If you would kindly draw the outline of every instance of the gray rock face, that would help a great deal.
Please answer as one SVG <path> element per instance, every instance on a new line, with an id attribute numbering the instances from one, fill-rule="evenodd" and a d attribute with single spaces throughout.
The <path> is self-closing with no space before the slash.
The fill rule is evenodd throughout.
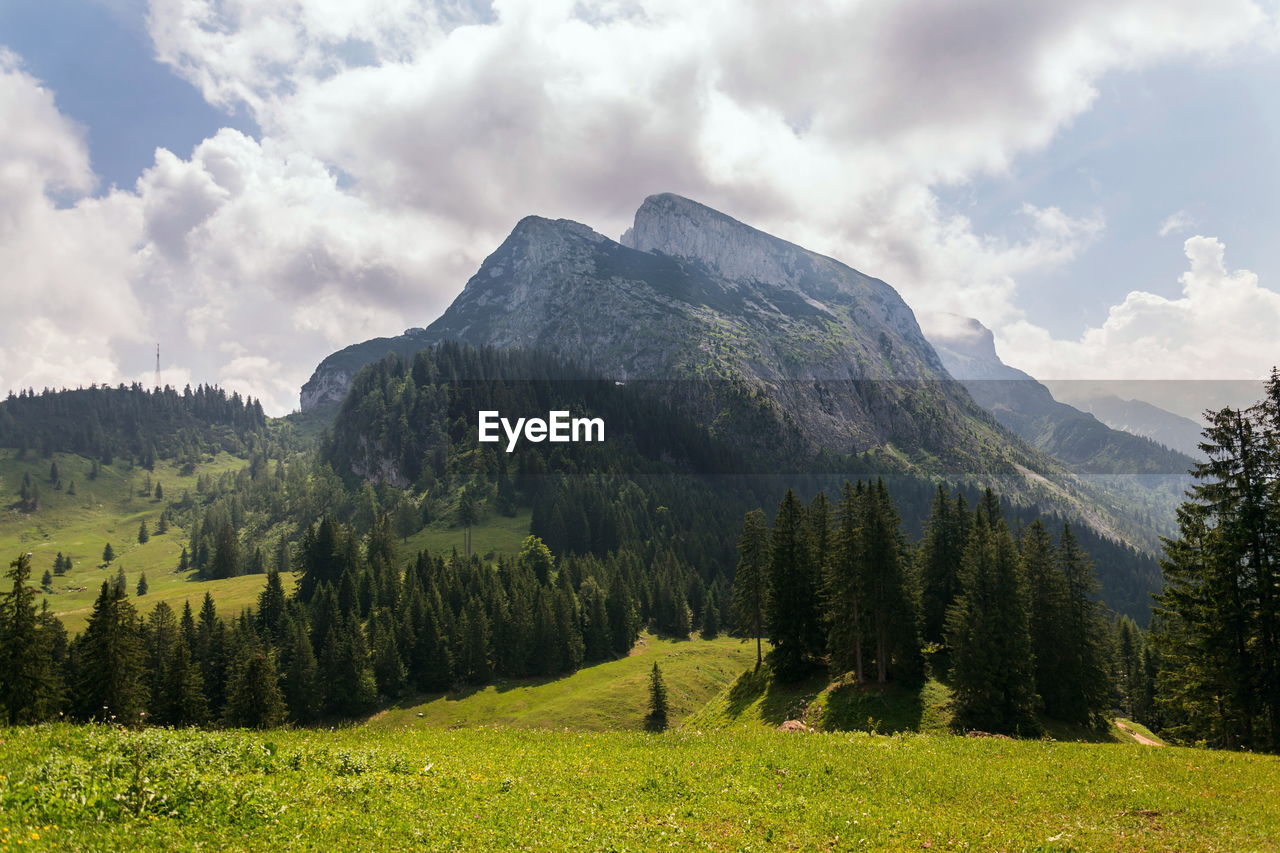
<path id="1" fill-rule="evenodd" d="M 687 199 L 666 195 L 646 199 L 623 245 L 574 222 L 527 217 L 485 262 L 450 308 L 426 330 L 426 338 L 504 347 L 546 349 L 609 379 L 653 381 L 661 394 L 698 407 L 707 419 L 732 431 L 734 419 L 765 412 L 806 444 L 844 453 L 891 446 L 907 453 L 923 453 L 961 469 L 994 461 L 974 459 L 972 436 L 997 432 L 985 416 L 949 378 L 907 306 L 890 286 L 844 265 L 771 236 Z"/>

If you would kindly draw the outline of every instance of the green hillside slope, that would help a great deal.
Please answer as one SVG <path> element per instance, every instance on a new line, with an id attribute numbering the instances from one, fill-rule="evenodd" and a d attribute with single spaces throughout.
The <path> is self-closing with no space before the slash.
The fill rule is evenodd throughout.
<path id="1" fill-rule="evenodd" d="M 143 614 L 162 599 L 178 610 L 186 600 L 197 608 L 206 592 L 212 592 L 224 617 L 234 615 L 244 607 L 255 604 L 265 578 L 260 575 L 205 581 L 192 580 L 192 572 L 175 572 L 187 536 L 176 524 L 163 534 L 154 533 L 164 503 L 138 493 L 147 479 L 162 486 L 164 495 L 176 500 L 187 490 L 195 491 L 197 477 L 236 470 L 248 463 L 225 452 L 202 463 L 192 473 L 182 474 L 172 462 L 157 461 L 152 472 L 122 464 L 96 466 L 80 455 L 56 453 L 49 459 L 30 452 L 20 457 L 15 450 L 0 450 L 0 560 L 5 566 L 20 553 L 33 554 L 33 581 L 38 584 L 45 570 L 51 570 L 58 552 L 72 559 L 72 570 L 53 578 L 50 590 L 41 593 L 72 634 L 83 628 L 103 580 L 112 579 L 123 566 L 131 593 L 140 574 L 146 572 L 149 594 L 135 601 Z M 39 487 L 39 506 L 33 511 L 18 500 L 24 474 Z M 137 542 L 140 523 L 146 521 L 152 534 L 144 545 Z M 116 555 L 110 566 L 103 567 L 103 548 L 110 543 Z M 57 465 L 61 489 L 48 481 L 52 463 Z M 291 587 L 294 578 L 285 575 L 285 583 Z"/>
<path id="2" fill-rule="evenodd" d="M 430 726 L 469 727 L 492 725 L 522 728 L 550 728 L 580 730 L 642 729 L 648 695 L 649 671 L 655 661 L 659 664 L 668 690 L 673 725 L 698 709 L 754 664 L 754 646 L 732 638 L 676 641 L 644 635 L 629 657 L 589 666 L 560 679 L 527 679 L 502 681 L 478 690 L 472 689 L 434 697 L 405 700 L 371 718 L 368 724 L 378 727 Z"/>

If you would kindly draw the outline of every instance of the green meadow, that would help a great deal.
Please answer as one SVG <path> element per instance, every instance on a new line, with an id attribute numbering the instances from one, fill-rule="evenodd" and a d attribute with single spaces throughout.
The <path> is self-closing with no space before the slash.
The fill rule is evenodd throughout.
<path id="1" fill-rule="evenodd" d="M 200 465 L 194 474 L 183 475 L 170 462 L 157 462 L 153 471 L 122 465 L 100 466 L 96 478 L 90 478 L 92 462 L 78 455 L 57 453 L 51 460 L 32 453 L 21 459 L 14 450 L 0 450 L 0 562 L 5 566 L 23 551 L 33 555 L 33 580 L 38 583 L 44 572 L 52 569 L 57 552 L 72 558 L 73 569 L 52 579 L 51 591 L 41 593 L 72 634 L 83 629 L 103 581 L 114 577 L 123 567 L 131 594 L 141 573 L 146 572 L 149 594 L 134 601 L 143 614 L 163 599 L 178 611 L 187 600 L 197 609 L 206 592 L 212 593 L 223 616 L 231 616 L 255 604 L 265 577 L 249 576 L 211 581 L 194 580 L 191 572 L 176 572 L 186 536 L 176 525 L 163 534 L 154 533 L 164 502 L 139 494 L 149 474 L 152 484 L 161 483 L 165 500 L 178 500 L 185 491 L 194 491 L 198 474 L 215 475 L 242 467 L 246 461 L 224 453 Z M 17 501 L 24 473 L 40 488 L 40 507 L 35 513 L 24 512 Z M 49 480 L 51 462 L 57 462 L 62 488 L 56 490 Z M 152 535 L 144 545 L 137 542 L 139 527 L 145 520 Z M 111 544 L 116 556 L 108 567 L 102 560 L 105 545 Z M 287 586 L 293 585 L 292 575 L 284 577 Z"/>
<path id="2" fill-rule="evenodd" d="M 783 733 L 760 727 L 729 731 L 679 729 L 665 733 L 363 726 L 332 730 L 222 731 L 121 730 L 107 726 L 48 724 L 0 731 L 0 832 L 10 850 L 524 850 L 528 851 L 801 850 L 1271 851 L 1280 845 L 1280 760 L 1257 755 L 1132 745 L 999 740 L 923 734 Z"/>

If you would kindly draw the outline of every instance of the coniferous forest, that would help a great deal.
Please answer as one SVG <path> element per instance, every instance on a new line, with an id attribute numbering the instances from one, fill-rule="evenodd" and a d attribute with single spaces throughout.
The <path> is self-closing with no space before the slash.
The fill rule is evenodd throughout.
<path id="1" fill-rule="evenodd" d="M 20 395 L 5 402 L 0 418 L 22 458 L 92 449 L 95 466 L 111 453 L 129 456 L 142 470 L 162 457 L 188 463 L 231 442 L 246 463 L 217 477 L 196 474 L 182 491 L 146 487 L 163 508 L 154 532 L 185 531 L 179 570 L 210 581 L 262 574 L 265 583 L 254 607 L 223 613 L 211 594 L 197 607 L 147 606 L 147 576 L 128 586 L 123 570 L 103 580 L 83 631 L 71 637 L 37 594 L 38 567 L 26 553 L 12 559 L 0 614 L 0 707 L 14 724 L 65 717 L 142 725 L 264 727 L 358 719 L 401 697 L 530 677 L 555 677 L 627 655 L 643 632 L 677 638 L 731 634 L 750 644 L 757 662 L 783 684 L 824 672 L 863 684 L 917 689 L 931 679 L 948 685 L 957 729 L 1029 736 L 1042 734 L 1046 719 L 1097 729 L 1119 712 L 1181 742 L 1276 751 L 1278 646 L 1273 546 L 1279 540 L 1280 378 L 1251 409 L 1219 411 L 1205 435 L 1207 456 L 1161 565 L 1167 582 L 1151 617 L 1109 605 L 1099 562 L 1140 558 L 1079 525 L 966 484 L 924 484 L 894 473 L 838 482 L 835 471 L 817 467 L 792 489 L 754 471 L 719 438 L 631 389 L 594 380 L 535 353 L 488 353 L 452 345 L 420 353 L 411 364 L 392 358 L 362 371 L 332 430 L 308 441 L 291 425 L 266 422 L 257 406 L 208 388 L 182 394 L 125 389 Z M 563 406 L 605 413 L 622 434 L 616 445 L 566 445 L 551 452 L 525 446 L 509 454 L 475 444 L 465 412 L 489 406 L 528 411 Z M 531 530 L 517 554 L 406 552 L 406 537 L 434 519 L 463 528 L 528 510 Z M 145 428 L 122 428 L 153 410 L 165 413 Z M 70 429 L 67 418 L 87 418 L 92 429 Z"/>

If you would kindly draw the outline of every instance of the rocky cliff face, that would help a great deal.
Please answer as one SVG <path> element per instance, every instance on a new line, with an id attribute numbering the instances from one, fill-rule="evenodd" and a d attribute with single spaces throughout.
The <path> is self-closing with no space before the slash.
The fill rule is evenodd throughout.
<path id="1" fill-rule="evenodd" d="M 449 309 L 424 332 L 430 340 L 456 339 L 477 346 L 537 348 L 553 352 L 595 373 L 621 381 L 648 380 L 657 393 L 689 405 L 728 433 L 745 406 L 764 410 L 810 446 L 846 453 L 889 448 L 908 457 L 925 455 L 961 474 L 1000 469 L 1005 460 L 975 450 L 1005 444 L 988 418 L 948 376 L 905 303 L 891 287 L 842 264 L 776 238 L 687 199 L 664 194 L 646 200 L 621 244 L 570 221 L 527 217 L 484 263 Z"/>
<path id="2" fill-rule="evenodd" d="M 714 434 L 740 442 L 793 443 L 787 450 L 863 453 L 930 475 L 996 483 L 1006 494 L 1051 504 L 1111 535 L 1124 536 L 1123 501 L 1093 496 L 1060 462 L 1009 433 L 950 375 L 910 309 L 891 286 L 840 263 L 767 234 L 695 202 L 670 194 L 647 198 L 620 243 L 575 222 L 527 216 L 483 263 L 448 310 L 426 329 L 352 346 L 324 360 L 304 390 L 304 408 L 339 398 L 359 367 L 393 352 L 408 354 L 440 341 L 456 340 L 476 346 L 535 348 L 548 351 L 598 376 L 648 384 L 649 390 L 709 425 Z M 988 331 L 969 327 L 974 350 L 949 354 L 973 369 L 994 371 L 989 378 L 1010 378 L 1010 370 L 997 359 Z M 1021 401 L 986 399 L 985 405 L 1001 419 L 1039 437 L 1036 418 Z M 1038 406 L 1060 407 L 1040 384 L 1012 370 Z M 1105 432 L 1106 428 L 1085 414 L 1063 407 Z"/>

